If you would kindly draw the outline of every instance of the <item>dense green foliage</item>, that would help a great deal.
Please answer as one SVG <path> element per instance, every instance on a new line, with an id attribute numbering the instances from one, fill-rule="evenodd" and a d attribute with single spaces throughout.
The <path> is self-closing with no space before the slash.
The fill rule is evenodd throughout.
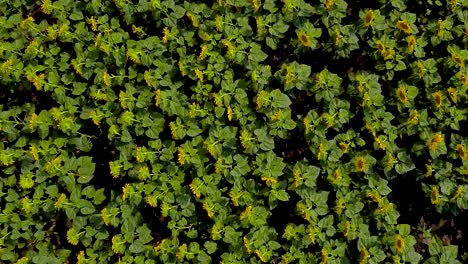
<path id="1" fill-rule="evenodd" d="M 1 0 L 0 11 L 0 263 L 393 263 L 467 263 L 468 211 L 468 105 L 467 98 L 468 76 L 468 0 L 402 0 L 356 1 L 346 0 L 225 0 L 207 1 L 149 0 Z"/>

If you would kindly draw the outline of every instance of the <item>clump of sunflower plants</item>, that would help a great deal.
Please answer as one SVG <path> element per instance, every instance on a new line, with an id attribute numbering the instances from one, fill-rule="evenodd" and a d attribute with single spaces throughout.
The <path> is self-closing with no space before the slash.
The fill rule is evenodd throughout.
<path id="1" fill-rule="evenodd" d="M 224 0 L 202 1 L 162 0 L 5 0 L 0 2 L 0 263 L 323 263 L 467 263 L 468 180 L 468 95 L 468 4 L 467 0 L 433 1 L 385 0 L 371 1 L 329 0 Z"/>

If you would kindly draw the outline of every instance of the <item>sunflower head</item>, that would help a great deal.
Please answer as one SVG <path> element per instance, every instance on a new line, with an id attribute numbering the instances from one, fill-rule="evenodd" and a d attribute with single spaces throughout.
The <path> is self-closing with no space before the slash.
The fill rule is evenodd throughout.
<path id="1" fill-rule="evenodd" d="M 401 30 L 407 34 L 409 34 L 413 31 L 412 30 L 409 23 L 405 20 L 399 20 L 396 25 L 397 28 Z"/>
<path id="2" fill-rule="evenodd" d="M 415 45 L 416 45 L 416 37 L 414 35 L 410 35 L 412 36 L 409 36 L 408 41 L 408 49 L 409 53 L 413 53 Z"/>
<path id="3" fill-rule="evenodd" d="M 438 186 L 434 186 L 432 187 L 431 196 L 431 203 L 435 205 L 436 205 L 440 202 L 439 191 L 437 187 Z"/>
<path id="4" fill-rule="evenodd" d="M 395 246 L 397 250 L 398 253 L 400 254 L 404 251 L 405 247 L 405 242 L 403 238 L 402 238 L 400 234 L 398 234 L 397 236 L 396 234 L 395 241 Z"/>
<path id="5" fill-rule="evenodd" d="M 364 157 L 360 156 L 361 157 L 358 157 L 355 163 L 356 170 L 359 172 L 363 172 L 365 170 L 366 166 L 366 162 Z"/>
<path id="6" fill-rule="evenodd" d="M 439 108 L 442 106 L 443 101 L 443 97 L 442 92 L 438 91 L 432 94 L 433 99 L 436 107 Z"/>
<path id="7" fill-rule="evenodd" d="M 364 19 L 364 23 L 365 27 L 369 27 L 373 22 L 374 18 L 374 12 L 371 8 L 366 14 L 365 18 Z"/>
<path id="8" fill-rule="evenodd" d="M 406 89 L 403 87 L 399 87 L 396 92 L 397 95 L 401 103 L 406 104 L 408 102 L 408 98 L 406 93 Z"/>
<path id="9" fill-rule="evenodd" d="M 378 42 L 377 40 L 376 47 L 382 55 L 386 54 L 386 48 L 383 43 L 379 40 Z"/>
<path id="10" fill-rule="evenodd" d="M 298 38 L 300 42 L 303 46 L 310 47 L 311 43 L 310 37 L 304 32 L 302 31 L 301 30 L 298 34 Z"/>
<path id="11" fill-rule="evenodd" d="M 461 159 L 464 160 L 466 159 L 467 155 L 465 148 L 465 146 L 461 144 L 457 144 L 457 146 L 456 147 L 458 152 Z"/>
<path id="12" fill-rule="evenodd" d="M 447 90 L 449 96 L 452 101 L 452 102 L 456 104 L 457 102 L 458 97 L 457 90 L 455 88 L 451 87 L 450 86 Z"/>

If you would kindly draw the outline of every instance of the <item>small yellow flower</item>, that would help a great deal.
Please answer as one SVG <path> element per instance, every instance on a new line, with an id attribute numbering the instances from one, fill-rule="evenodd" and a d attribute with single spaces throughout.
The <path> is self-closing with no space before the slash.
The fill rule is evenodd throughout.
<path id="1" fill-rule="evenodd" d="M 190 12 L 187 12 L 186 14 L 189 19 L 190 20 L 193 27 L 198 28 L 199 26 L 199 22 L 195 15 Z"/>
<path id="2" fill-rule="evenodd" d="M 397 28 L 408 34 L 409 34 L 413 31 L 412 30 L 409 24 L 406 20 L 399 20 L 396 25 Z"/>
<path id="3" fill-rule="evenodd" d="M 442 106 L 443 100 L 443 96 L 441 91 L 437 91 L 437 92 L 432 93 L 432 98 L 433 96 L 434 102 L 436 107 L 439 108 Z"/>
<path id="4" fill-rule="evenodd" d="M 395 238 L 395 246 L 397 250 L 397 251 L 399 254 L 403 253 L 403 252 L 405 248 L 405 242 L 403 238 L 402 238 L 400 234 L 397 234 Z"/>
<path id="5" fill-rule="evenodd" d="M 258 16 L 259 17 L 256 17 L 257 33 L 258 34 L 260 35 L 261 34 L 265 32 L 265 22 L 262 16 Z"/>
<path id="6" fill-rule="evenodd" d="M 200 198 L 201 196 L 201 194 L 198 187 L 196 186 L 195 185 L 193 181 L 189 186 L 190 189 L 195 196 L 196 198 Z"/>
<path id="7" fill-rule="evenodd" d="M 148 196 L 145 199 L 146 203 L 149 205 L 151 206 L 149 207 L 156 208 L 157 204 L 157 197 L 152 195 Z"/>
<path id="8" fill-rule="evenodd" d="M 102 75 L 102 79 L 103 79 L 105 85 L 109 87 L 110 85 L 111 87 L 111 82 L 110 75 L 106 72 L 108 71 L 104 71 Z"/>
<path id="9" fill-rule="evenodd" d="M 439 18 L 437 22 L 437 32 L 438 30 L 437 35 L 438 37 L 442 37 L 444 32 L 444 26 L 443 22 L 441 18 Z"/>
<path id="10" fill-rule="evenodd" d="M 201 49 L 199 57 L 202 60 L 204 60 L 206 57 L 208 49 L 208 45 L 206 44 L 205 44 L 201 46 Z"/>
<path id="11" fill-rule="evenodd" d="M 366 14 L 365 18 L 364 19 L 364 23 L 365 27 L 368 27 L 373 23 L 374 19 L 374 12 L 371 8 Z"/>
<path id="12" fill-rule="evenodd" d="M 297 188 L 301 185 L 302 182 L 301 181 L 302 177 L 301 179 L 300 175 L 301 177 L 301 173 L 299 169 L 295 169 L 293 175 L 294 180 L 293 184 L 294 182 L 294 187 Z"/>
<path id="13" fill-rule="evenodd" d="M 458 152 L 461 159 L 464 160 L 466 159 L 467 155 L 465 148 L 465 146 L 461 144 L 457 144 L 457 146 L 456 147 Z"/>
<path id="14" fill-rule="evenodd" d="M 143 166 L 139 168 L 138 173 L 138 179 L 142 181 L 143 181 L 149 178 L 150 176 L 150 172 L 148 167 L 147 166 Z"/>
<path id="15" fill-rule="evenodd" d="M 454 195 L 450 200 L 450 202 L 453 202 L 457 200 L 463 192 L 464 191 L 464 187 L 463 185 L 459 185 L 457 188 L 457 189 Z"/>
<path id="16" fill-rule="evenodd" d="M 435 205 L 439 204 L 440 202 L 440 198 L 439 191 L 437 186 L 433 186 L 432 188 L 431 195 L 431 203 Z"/>
<path id="17" fill-rule="evenodd" d="M 43 14 L 51 14 L 53 9 L 53 5 L 50 2 L 50 0 L 42 0 L 41 11 L 45 13 Z"/>
<path id="18" fill-rule="evenodd" d="M 107 208 L 103 208 L 100 213 L 101 218 L 102 218 L 105 225 L 109 225 L 110 221 L 108 210 Z"/>
<path id="19" fill-rule="evenodd" d="M 23 257 L 19 259 L 18 260 L 16 263 L 17 264 L 25 264 L 29 263 L 29 258 L 27 257 Z"/>
<path id="20" fill-rule="evenodd" d="M 129 183 L 126 183 L 124 187 L 122 187 L 122 199 L 125 200 L 126 200 L 127 196 L 128 196 L 128 192 L 129 192 L 131 187 Z"/>
<path id="21" fill-rule="evenodd" d="M 12 60 L 10 59 L 6 60 L 3 64 L 2 62 L 1 71 L 1 72 L 6 75 L 9 70 L 10 66 L 14 65 L 13 64 Z"/>
<path id="22" fill-rule="evenodd" d="M 242 220 L 249 216 L 251 212 L 252 208 L 253 207 L 249 206 L 241 213 L 240 218 L 240 220 Z"/>
<path id="23" fill-rule="evenodd" d="M 420 114 L 419 113 L 416 109 L 412 109 L 414 110 L 411 110 L 408 120 L 409 123 L 412 124 L 416 124 L 419 119 Z"/>
<path id="24" fill-rule="evenodd" d="M 176 259 L 180 262 L 184 259 L 187 252 L 187 244 L 185 243 L 181 245 L 178 249 L 176 253 Z"/>
<path id="25" fill-rule="evenodd" d="M 311 226 L 309 226 L 308 231 L 308 235 L 307 233 L 308 238 L 311 243 L 311 244 L 315 244 L 316 243 L 315 238 L 315 231 L 313 227 Z"/>
<path id="26" fill-rule="evenodd" d="M 309 118 L 306 116 L 305 118 L 304 116 L 303 122 L 305 131 L 305 135 L 309 134 L 310 130 L 310 126 L 311 126 Z"/>
<path id="27" fill-rule="evenodd" d="M 203 205 L 203 210 L 204 208 L 207 213 L 209 218 L 213 218 L 214 216 L 213 206 L 209 206 L 207 202 L 204 202 Z"/>
<path id="28" fill-rule="evenodd" d="M 57 200 L 54 204 L 54 208 L 59 209 L 61 209 L 63 205 L 63 203 L 66 199 L 66 195 L 63 193 L 61 193 L 61 194 Z"/>
<path id="29" fill-rule="evenodd" d="M 92 16 L 90 17 L 88 22 L 89 22 L 91 26 L 91 30 L 94 31 L 98 30 L 97 29 L 97 23 L 94 17 L 95 16 Z"/>
<path id="30" fill-rule="evenodd" d="M 218 157 L 217 161 L 215 163 L 215 173 L 217 174 L 221 174 L 221 172 L 223 168 L 223 164 L 222 164 L 223 162 L 221 157 Z"/>
<path id="31" fill-rule="evenodd" d="M 229 106 L 228 105 L 227 112 L 228 121 L 232 121 L 233 115 L 233 111 L 231 107 Z"/>
<path id="32" fill-rule="evenodd" d="M 250 1 L 255 12 L 257 12 L 259 10 L 260 6 L 260 5 L 257 0 L 250 0 Z"/>
<path id="33" fill-rule="evenodd" d="M 346 221 L 345 224 L 345 226 L 343 231 L 343 235 L 347 240 L 349 236 L 349 233 L 351 225 L 350 221 Z"/>
<path id="34" fill-rule="evenodd" d="M 20 24 L 21 29 L 26 29 L 27 26 L 29 26 L 29 24 L 34 22 L 34 18 L 32 16 L 28 16 L 26 19 L 22 20 L 21 25 Z"/>
<path id="35" fill-rule="evenodd" d="M 368 199 L 369 198 L 373 201 L 379 204 L 380 206 L 383 203 L 383 199 L 382 198 L 378 193 L 374 192 L 368 192 L 367 195 Z"/>
<path id="36" fill-rule="evenodd" d="M 458 4 L 458 1 L 456 0 L 450 0 L 451 10 L 453 13 L 456 8 Z"/>
<path id="37" fill-rule="evenodd" d="M 265 183 L 273 184 L 277 183 L 277 180 L 275 178 L 271 177 L 261 177 L 261 180 L 267 182 Z"/>
<path id="38" fill-rule="evenodd" d="M 71 244 L 75 246 L 79 243 L 79 239 L 81 235 L 82 234 L 77 232 L 75 228 L 72 227 L 72 228 L 67 231 L 67 241 Z"/>
<path id="39" fill-rule="evenodd" d="M 308 47 L 311 45 L 311 41 L 309 36 L 303 31 L 301 31 L 297 34 L 298 36 L 298 38 L 300 42 L 303 46 Z"/>
<path id="40" fill-rule="evenodd" d="M 36 113 L 32 113 L 31 117 L 29 121 L 28 126 L 31 129 L 33 129 L 37 124 L 38 115 Z"/>
<path id="41" fill-rule="evenodd" d="M 158 107 L 159 107 L 160 103 L 161 96 L 160 95 L 161 93 L 160 89 L 157 89 L 155 93 L 155 106 Z"/>
<path id="42" fill-rule="evenodd" d="M 196 70 L 195 68 L 195 74 L 197 77 L 199 81 L 203 83 L 204 79 L 203 72 L 197 68 Z"/>
<path id="43" fill-rule="evenodd" d="M 249 254 L 252 252 L 251 247 L 250 249 L 250 244 L 251 244 L 249 240 L 248 240 L 246 236 L 244 236 L 243 239 L 243 244 Z"/>
<path id="44" fill-rule="evenodd" d="M 340 34 L 342 33 L 338 30 L 340 29 L 335 29 L 335 46 L 338 46 L 340 44 L 341 40 L 344 37 Z"/>
<path id="45" fill-rule="evenodd" d="M 170 31 L 168 27 L 165 27 L 163 30 L 163 34 L 162 43 L 165 44 L 166 44 L 170 36 Z"/>
<path id="46" fill-rule="evenodd" d="M 426 167 L 426 171 L 425 176 L 428 177 L 432 176 L 433 172 L 433 168 L 430 164 L 426 164 L 425 167 Z"/>
<path id="47" fill-rule="evenodd" d="M 39 157 L 36 145 L 31 145 L 30 149 L 31 153 L 31 154 L 36 161 L 39 160 Z"/>
<path id="48" fill-rule="evenodd" d="M 365 247 L 360 251 L 359 264 L 366 264 L 368 263 L 369 253 Z"/>
<path id="49" fill-rule="evenodd" d="M 228 195 L 229 195 L 229 198 L 230 196 L 232 202 L 235 207 L 239 206 L 239 202 L 238 199 L 239 197 L 235 195 L 233 191 L 231 190 Z"/>
<path id="50" fill-rule="evenodd" d="M 334 1 L 332 0 L 325 0 L 324 4 L 326 9 L 329 10 L 330 10 L 334 3 Z"/>
<path id="51" fill-rule="evenodd" d="M 174 140 L 177 136 L 177 131 L 176 124 L 174 122 L 170 122 L 169 125 L 171 132 L 172 137 Z"/>
<path id="52" fill-rule="evenodd" d="M 328 253 L 326 249 L 324 247 L 321 251 L 321 260 L 320 264 L 326 264 L 328 259 Z"/>
<path id="53" fill-rule="evenodd" d="M 180 165 L 184 165 L 186 161 L 186 157 L 184 149 L 181 147 L 179 147 L 178 150 L 178 162 Z"/>
<path id="54" fill-rule="evenodd" d="M 417 68 L 419 79 L 422 79 L 423 78 L 426 71 L 426 70 L 423 63 L 420 61 L 418 61 L 417 66 Z"/>
<path id="55" fill-rule="evenodd" d="M 95 39 L 94 46 L 97 47 L 98 47 L 98 46 L 100 43 L 102 37 L 102 33 L 101 32 L 97 34 Z"/>

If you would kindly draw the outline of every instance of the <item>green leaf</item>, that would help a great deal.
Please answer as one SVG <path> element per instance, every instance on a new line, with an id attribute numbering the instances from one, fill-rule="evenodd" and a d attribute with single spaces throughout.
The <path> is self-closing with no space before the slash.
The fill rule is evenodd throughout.
<path id="1" fill-rule="evenodd" d="M 84 156 L 77 159 L 78 167 L 78 173 L 79 177 L 77 181 L 79 182 L 77 183 L 87 183 L 93 178 L 95 169 L 95 165 L 92 161 L 92 158 L 87 156 Z"/>
<path id="2" fill-rule="evenodd" d="M 81 11 L 74 9 L 72 14 L 69 17 L 70 19 L 75 21 L 82 20 L 84 17 Z"/>
<path id="3" fill-rule="evenodd" d="M 283 201 L 287 201 L 289 200 L 289 196 L 287 192 L 285 190 L 281 189 L 279 191 L 278 189 L 276 196 L 278 200 Z"/>
<path id="4" fill-rule="evenodd" d="M 204 243 L 204 247 L 206 248 L 208 254 L 212 254 L 212 253 L 216 252 L 217 248 L 217 243 L 216 243 L 212 241 L 207 241 Z"/>
<path id="5" fill-rule="evenodd" d="M 279 89 L 274 89 L 270 94 L 272 97 L 272 106 L 274 107 L 283 108 L 287 108 L 292 103 L 288 96 L 287 95 L 282 93 Z"/>
<path id="6" fill-rule="evenodd" d="M 261 46 L 255 43 L 252 43 L 250 52 L 248 56 L 249 59 L 255 62 L 261 62 L 265 60 L 268 56 L 268 55 L 261 50 Z"/>

